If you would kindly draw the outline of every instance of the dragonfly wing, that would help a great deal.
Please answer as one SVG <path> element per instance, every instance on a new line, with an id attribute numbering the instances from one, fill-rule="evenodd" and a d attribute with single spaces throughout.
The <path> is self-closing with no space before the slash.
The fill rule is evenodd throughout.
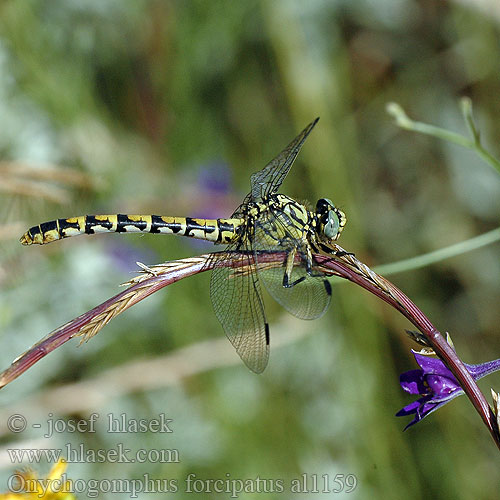
<path id="1" fill-rule="evenodd" d="M 259 281 L 256 271 L 253 253 L 248 249 L 236 252 L 238 245 L 230 245 L 224 253 L 218 255 L 217 259 L 238 259 L 238 267 L 215 267 L 212 273 L 210 287 L 211 298 L 216 315 L 223 327 L 228 338 L 247 367 L 256 373 L 261 373 L 267 365 L 269 357 L 269 329 L 266 319 Z"/>
<path id="2" fill-rule="evenodd" d="M 250 194 L 253 201 L 262 201 L 270 195 L 277 191 L 288 173 L 293 163 L 306 139 L 320 118 L 317 118 L 307 126 L 286 148 L 260 171 L 251 175 L 251 187 L 252 189 Z"/>
<path id="3" fill-rule="evenodd" d="M 328 309 L 331 299 L 331 286 L 329 282 L 324 276 L 307 272 L 306 265 L 307 254 L 305 244 L 300 241 L 297 229 L 291 227 L 285 216 L 278 214 L 270 213 L 261 217 L 257 223 L 255 228 L 254 249 L 256 257 L 259 278 L 271 296 L 289 312 L 300 319 L 314 319 L 320 317 Z M 295 250 L 301 258 L 302 263 L 293 267 L 289 282 L 295 284 L 290 287 L 284 287 L 283 282 L 286 266 L 287 255 Z M 271 267 L 265 265 L 263 257 L 270 252 L 283 252 L 282 265 Z"/>
<path id="4" fill-rule="evenodd" d="M 269 328 L 266 320 L 259 279 L 263 279 L 266 287 L 274 298 L 288 310 L 299 317 L 311 319 L 320 316 L 328 306 L 330 295 L 323 279 L 311 278 L 301 266 L 293 269 L 293 279 L 304 279 L 292 288 L 283 288 L 283 268 L 257 272 L 256 263 L 260 251 L 277 251 L 284 250 L 265 237 L 270 220 L 261 222 L 257 220 L 254 231 L 259 231 L 259 238 L 254 234 L 241 235 L 239 241 L 229 246 L 217 259 L 232 259 L 236 255 L 241 259 L 236 267 L 214 266 L 210 287 L 211 298 L 215 312 L 229 339 L 246 365 L 254 372 L 259 373 L 265 369 L 269 356 Z M 232 215 L 237 218 L 245 217 L 247 204 L 254 201 L 262 202 L 277 191 L 290 169 L 303 144 L 318 120 L 317 118 L 303 130 L 286 148 L 263 169 L 251 176 L 251 191 Z"/>

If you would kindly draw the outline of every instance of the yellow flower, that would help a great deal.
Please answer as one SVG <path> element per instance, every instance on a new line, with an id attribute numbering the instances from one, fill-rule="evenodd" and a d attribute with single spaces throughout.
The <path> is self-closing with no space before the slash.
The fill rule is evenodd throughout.
<path id="1" fill-rule="evenodd" d="M 0 495 L 0 500 L 18 500 L 22 499 L 27 500 L 76 500 L 76 498 L 70 491 L 70 483 L 64 480 L 63 475 L 67 467 L 65 459 L 59 459 L 57 463 L 52 467 L 46 479 L 39 479 L 32 470 L 18 471 L 9 479 L 9 485 L 11 488 L 11 492 Z"/>

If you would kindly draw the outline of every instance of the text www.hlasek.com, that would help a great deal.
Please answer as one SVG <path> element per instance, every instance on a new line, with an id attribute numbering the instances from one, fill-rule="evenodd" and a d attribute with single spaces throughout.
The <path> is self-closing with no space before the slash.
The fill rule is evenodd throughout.
<path id="1" fill-rule="evenodd" d="M 104 449 L 86 449 L 83 444 L 75 447 L 68 443 L 63 449 L 6 449 L 12 463 L 38 463 L 44 461 L 51 463 L 56 463 L 60 458 L 64 458 L 66 462 L 71 463 L 180 463 L 179 451 L 175 449 L 138 449 L 133 452 L 119 443 L 116 448 Z"/>

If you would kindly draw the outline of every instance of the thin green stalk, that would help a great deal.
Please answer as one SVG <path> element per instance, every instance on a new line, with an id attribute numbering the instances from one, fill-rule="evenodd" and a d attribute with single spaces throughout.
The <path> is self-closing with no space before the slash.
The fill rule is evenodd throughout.
<path id="1" fill-rule="evenodd" d="M 395 273 L 417 269 L 464 253 L 469 252 L 493 243 L 500 241 L 500 227 L 493 230 L 473 238 L 449 246 L 438 250 L 407 259 L 375 267 L 374 269 L 377 273 L 385 275 L 390 275 Z"/>
<path id="2" fill-rule="evenodd" d="M 394 117 L 396 124 L 402 128 L 432 136 L 461 146 L 476 152 L 486 163 L 500 173 L 500 161 L 485 149 L 480 140 L 480 133 L 474 121 L 472 113 L 472 104 L 470 98 L 461 98 L 460 103 L 463 116 L 468 127 L 471 132 L 472 138 L 468 138 L 464 136 L 448 130 L 432 125 L 412 120 L 400 105 L 394 102 L 388 103 L 386 109 L 389 114 Z"/>

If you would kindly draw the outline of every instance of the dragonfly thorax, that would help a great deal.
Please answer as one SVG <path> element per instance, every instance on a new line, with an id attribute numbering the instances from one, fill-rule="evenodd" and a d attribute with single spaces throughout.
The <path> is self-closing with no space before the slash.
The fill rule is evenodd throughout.
<path id="1" fill-rule="evenodd" d="M 269 222 L 270 222 L 267 232 L 272 239 L 278 240 L 283 238 L 296 240 L 297 244 L 306 242 L 309 238 L 313 228 L 315 215 L 311 212 L 301 203 L 285 195 L 279 194 L 273 194 L 266 199 L 261 203 L 256 203 L 249 213 Z"/>
<path id="2" fill-rule="evenodd" d="M 312 215 L 310 211 L 301 203 L 285 195 L 277 194 L 271 197 L 272 202 L 271 205 L 275 210 L 279 210 L 284 216 L 288 218 L 290 225 L 305 231 L 310 227 L 312 220 Z"/>

